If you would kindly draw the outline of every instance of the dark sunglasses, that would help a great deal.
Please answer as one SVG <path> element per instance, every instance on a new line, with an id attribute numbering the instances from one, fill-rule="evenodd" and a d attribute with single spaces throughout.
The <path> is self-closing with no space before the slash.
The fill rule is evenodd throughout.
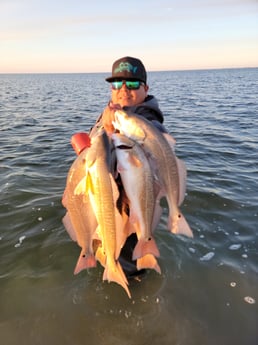
<path id="1" fill-rule="evenodd" d="M 112 89 L 114 90 L 118 90 L 122 88 L 123 84 L 125 84 L 127 89 L 132 90 L 138 90 L 143 83 L 141 81 L 135 80 L 119 80 L 121 81 L 117 81 L 111 82 Z"/>

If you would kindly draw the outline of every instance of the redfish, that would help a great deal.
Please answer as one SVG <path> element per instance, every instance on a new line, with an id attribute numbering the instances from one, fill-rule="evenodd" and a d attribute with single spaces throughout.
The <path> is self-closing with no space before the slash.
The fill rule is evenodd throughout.
<path id="1" fill-rule="evenodd" d="M 153 174 L 151 168 L 142 148 L 135 142 L 123 135 L 114 133 L 112 136 L 114 142 L 117 160 L 117 170 L 120 174 L 126 194 L 129 200 L 129 205 L 130 211 L 129 218 L 130 222 L 134 224 L 138 239 L 138 241 L 134 250 L 132 259 L 135 260 L 143 257 L 148 254 L 158 257 L 160 254 L 153 235 L 153 218 L 155 206 L 155 186 Z M 150 256 L 146 256 L 145 267 L 149 266 L 147 262 Z M 154 266 L 151 263 L 151 268 Z"/>
<path id="2" fill-rule="evenodd" d="M 120 224 L 123 224 L 123 220 L 116 207 L 116 203 L 119 195 L 116 183 L 112 174 L 112 165 L 110 141 L 105 131 L 99 133 L 91 139 L 91 146 L 87 150 L 84 176 L 75 189 L 75 195 L 88 195 L 98 224 L 97 233 L 102 243 L 98 250 L 102 252 L 102 257 L 101 262 L 105 267 L 103 275 L 103 280 L 113 281 L 121 285 L 125 290 L 130 298 L 131 296 L 128 287 L 128 281 L 118 260 L 121 248 L 121 240 L 120 235 L 121 233 Z"/>
<path id="3" fill-rule="evenodd" d="M 97 221 L 88 197 L 87 195 L 75 194 L 75 189 L 78 184 L 85 175 L 87 149 L 85 149 L 76 159 L 72 165 L 68 173 L 67 180 L 62 202 L 67 211 L 67 212 L 63 220 L 64 225 L 70 236 L 82 249 L 74 273 L 77 274 L 82 270 L 96 266 L 96 260 L 94 254 L 92 243 L 97 226 Z"/>
<path id="4" fill-rule="evenodd" d="M 169 208 L 168 227 L 171 232 L 177 234 L 182 234 L 193 238 L 192 232 L 186 220 L 178 207 L 182 200 L 182 193 L 179 188 L 183 186 L 179 174 L 186 175 L 183 164 L 178 164 L 179 161 L 171 147 L 171 145 L 162 133 L 149 121 L 142 117 L 135 114 L 129 114 L 122 110 L 117 110 L 115 113 L 115 121 L 113 121 L 114 128 L 118 130 L 123 134 L 142 145 L 151 164 L 157 181 L 160 185 L 159 198 L 165 196 L 167 200 Z"/>

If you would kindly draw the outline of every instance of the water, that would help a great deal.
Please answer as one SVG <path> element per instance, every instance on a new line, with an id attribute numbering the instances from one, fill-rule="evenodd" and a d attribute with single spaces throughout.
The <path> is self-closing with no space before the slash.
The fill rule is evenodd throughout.
<path id="1" fill-rule="evenodd" d="M 167 208 L 164 213 L 155 235 L 161 254 L 159 261 L 162 275 L 150 270 L 141 283 L 135 282 L 130 285 L 131 301 L 121 287 L 114 283 L 101 282 L 103 269 L 99 267 L 73 276 L 73 270 L 81 249 L 71 241 L 62 224 L 61 220 L 65 212 L 61 203 L 67 172 L 76 156 L 69 142 L 71 135 L 78 131 L 88 131 L 109 99 L 109 89 L 102 74 L 0 75 L 0 116 L 1 122 L 0 185 L 0 324 L 1 344 L 8 345 L 107 344 L 140 345 L 149 344 L 158 345 L 243 344 L 254 345 L 258 343 L 258 248 L 257 244 L 258 200 L 258 69 L 170 72 L 149 73 L 150 92 L 156 95 L 165 114 L 165 125 L 177 141 L 177 155 L 186 162 L 188 169 L 187 193 L 182 209 L 194 233 L 194 239 L 173 236 L 166 230 Z"/>

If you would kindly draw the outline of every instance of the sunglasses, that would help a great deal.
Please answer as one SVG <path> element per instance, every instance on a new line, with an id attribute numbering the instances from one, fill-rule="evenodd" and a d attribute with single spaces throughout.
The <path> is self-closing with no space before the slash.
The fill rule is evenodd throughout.
<path id="1" fill-rule="evenodd" d="M 123 84 L 125 84 L 127 89 L 132 90 L 138 90 L 143 83 L 137 80 L 130 80 L 132 81 L 126 80 L 119 80 L 121 81 L 117 81 L 111 82 L 112 89 L 114 90 L 118 90 L 122 88 Z"/>

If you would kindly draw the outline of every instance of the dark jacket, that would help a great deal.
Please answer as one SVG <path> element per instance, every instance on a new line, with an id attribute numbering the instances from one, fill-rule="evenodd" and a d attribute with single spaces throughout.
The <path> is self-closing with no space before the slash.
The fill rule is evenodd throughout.
<path id="1" fill-rule="evenodd" d="M 136 114 L 140 115 L 151 121 L 159 121 L 157 122 L 163 123 L 164 119 L 163 115 L 159 107 L 157 99 L 153 96 L 152 95 L 148 95 L 143 103 L 140 104 L 135 106 L 130 107 L 126 107 L 122 108 L 126 111 L 129 111 Z"/>

